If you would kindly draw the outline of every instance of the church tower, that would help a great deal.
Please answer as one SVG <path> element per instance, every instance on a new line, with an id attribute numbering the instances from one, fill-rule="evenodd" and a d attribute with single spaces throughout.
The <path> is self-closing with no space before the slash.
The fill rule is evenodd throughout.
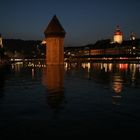
<path id="1" fill-rule="evenodd" d="M 131 32 L 130 38 L 131 42 L 132 40 L 136 40 L 136 36 L 134 32 Z"/>
<path id="2" fill-rule="evenodd" d="M 123 40 L 123 36 L 119 26 L 117 26 L 117 27 L 114 34 L 114 43 L 118 43 L 121 44 Z"/>
<path id="3" fill-rule="evenodd" d="M 63 65 L 64 63 L 64 38 L 66 33 L 64 29 L 60 23 L 58 19 L 55 15 L 50 22 L 47 27 L 44 33 L 45 34 L 46 48 L 46 64 L 49 65 Z"/>

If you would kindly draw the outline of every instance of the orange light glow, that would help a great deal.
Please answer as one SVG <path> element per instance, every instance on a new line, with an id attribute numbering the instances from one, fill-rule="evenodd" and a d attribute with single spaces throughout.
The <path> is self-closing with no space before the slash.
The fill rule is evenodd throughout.
<path id="1" fill-rule="evenodd" d="M 127 70 L 128 68 L 128 64 L 119 64 L 119 69 L 123 70 Z"/>

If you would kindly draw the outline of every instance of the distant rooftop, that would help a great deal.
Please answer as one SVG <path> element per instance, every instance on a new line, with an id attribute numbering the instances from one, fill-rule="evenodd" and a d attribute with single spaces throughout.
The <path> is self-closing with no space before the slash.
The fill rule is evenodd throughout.
<path id="1" fill-rule="evenodd" d="M 45 31 L 44 30 L 45 37 L 57 37 L 55 36 L 61 37 L 65 37 L 66 32 L 65 31 L 61 24 L 60 23 L 57 17 L 56 16 L 55 14 L 52 19 L 48 25 Z"/>

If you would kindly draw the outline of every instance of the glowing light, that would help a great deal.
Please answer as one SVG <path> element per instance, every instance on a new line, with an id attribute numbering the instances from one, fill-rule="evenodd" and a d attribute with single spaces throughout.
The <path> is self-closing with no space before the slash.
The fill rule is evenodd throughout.
<path id="1" fill-rule="evenodd" d="M 119 69 L 126 70 L 128 69 L 128 64 L 119 64 Z"/>
<path id="2" fill-rule="evenodd" d="M 109 66 L 109 71 L 112 71 L 112 63 L 110 63 Z"/>
<path id="3" fill-rule="evenodd" d="M 44 40 L 40 43 L 43 45 L 46 44 L 46 40 Z"/>

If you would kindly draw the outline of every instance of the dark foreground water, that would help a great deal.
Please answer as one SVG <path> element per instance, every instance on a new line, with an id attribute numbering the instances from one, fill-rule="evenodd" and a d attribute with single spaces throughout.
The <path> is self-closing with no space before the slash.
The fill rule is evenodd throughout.
<path id="1" fill-rule="evenodd" d="M 66 63 L 64 67 L 50 66 L 46 66 L 41 62 L 38 61 L 34 63 L 30 62 L 12 64 L 10 68 L 0 68 L 0 138 L 12 138 L 19 137 L 17 138 L 39 137 L 44 137 L 46 140 L 48 137 L 61 136 L 65 136 L 66 139 L 69 136 L 87 136 L 94 137 L 97 133 L 99 136 L 103 134 L 112 135 L 134 135 L 139 134 L 140 128 L 140 64 L 132 63 L 84 63 L 80 64 L 74 63 L 70 64 Z"/>

